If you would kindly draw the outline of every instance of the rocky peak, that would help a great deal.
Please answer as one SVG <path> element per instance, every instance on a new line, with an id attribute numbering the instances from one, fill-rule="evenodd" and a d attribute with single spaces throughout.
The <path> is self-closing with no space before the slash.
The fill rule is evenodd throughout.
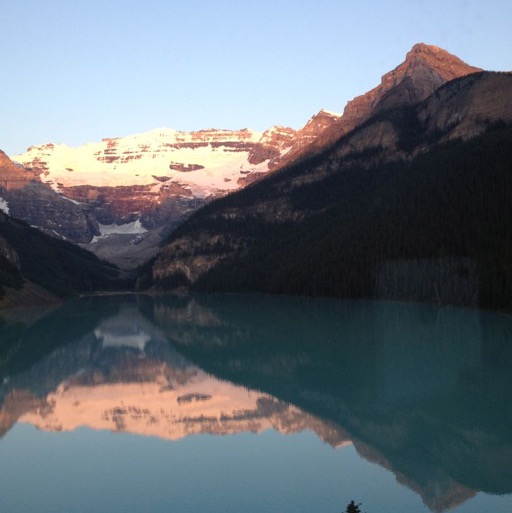
<path id="1" fill-rule="evenodd" d="M 29 182 L 36 179 L 37 175 L 12 161 L 1 149 L 0 152 L 0 188 L 7 190 L 22 188 Z"/>
<path id="2" fill-rule="evenodd" d="M 277 126 L 276 125 L 264 131 L 259 141 L 260 144 L 268 145 L 269 144 L 274 145 L 280 148 L 284 148 L 290 146 L 297 131 L 289 127 Z"/>
<path id="3" fill-rule="evenodd" d="M 439 47 L 432 45 L 428 45 L 424 43 L 418 43 L 412 47 L 410 51 L 406 54 L 406 58 L 403 66 L 408 64 L 412 66 L 417 63 L 422 62 L 434 69 L 446 80 L 450 80 L 454 78 L 478 71 L 482 71 L 480 68 L 474 67 L 467 64 L 458 57 Z"/>
<path id="4" fill-rule="evenodd" d="M 404 62 L 391 71 L 383 75 L 380 84 L 374 88 L 348 102 L 344 110 L 343 115 L 331 120 L 309 144 L 305 144 L 295 152 L 291 152 L 282 160 L 281 164 L 287 164 L 294 160 L 318 153 L 361 124 L 377 113 L 402 106 L 415 104 L 425 99 L 447 81 L 483 70 L 464 63 L 461 59 L 438 47 L 418 42 L 407 54 Z M 303 130 L 308 130 L 311 119 Z"/>
<path id="5" fill-rule="evenodd" d="M 340 118 L 340 114 L 333 113 L 326 110 L 322 109 L 310 119 L 302 129 L 298 133 L 299 138 L 301 138 L 305 141 L 309 138 L 313 137 L 318 134 L 319 131 L 321 131 L 329 126 L 334 122 Z"/>
<path id="6" fill-rule="evenodd" d="M 295 137 L 297 133 L 294 129 L 288 127 L 278 126 L 273 126 L 264 131 L 257 145 L 255 145 L 248 158 L 250 164 L 256 165 L 270 159 L 275 159 L 279 157 L 283 151 L 292 146 Z M 272 169 L 272 164 L 269 162 L 269 168 Z"/>
<path id="7" fill-rule="evenodd" d="M 483 70 L 464 63 L 461 59 L 438 47 L 421 43 L 413 46 L 406 56 L 405 61 L 391 71 L 382 76 L 381 83 L 376 87 L 368 92 L 349 101 L 345 108 L 340 126 L 345 133 L 378 112 L 403 105 L 416 103 L 425 99 L 439 87 L 450 80 Z"/>
<path id="8" fill-rule="evenodd" d="M 290 150 L 284 155 L 274 158 L 270 163 L 269 168 L 274 169 L 292 161 L 302 153 L 303 149 L 311 144 L 328 128 L 337 122 L 340 118 L 340 115 L 323 109 L 309 119 L 305 126 L 296 132 L 290 145 Z"/>

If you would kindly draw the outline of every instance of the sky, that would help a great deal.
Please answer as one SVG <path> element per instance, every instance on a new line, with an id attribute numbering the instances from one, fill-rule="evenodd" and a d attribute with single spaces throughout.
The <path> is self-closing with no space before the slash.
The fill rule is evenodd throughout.
<path id="1" fill-rule="evenodd" d="M 512 2 L 508 0 L 390 0 L 381 3 L 374 0 L 186 0 L 0 0 L 1 23 L 0 36 L 0 148 L 11 156 L 25 151 L 29 146 L 51 142 L 75 146 L 109 137 L 120 137 L 164 127 L 187 131 L 215 128 L 235 129 L 250 128 L 261 132 L 275 124 L 299 129 L 321 108 L 341 113 L 348 100 L 378 85 L 383 74 L 400 64 L 414 43 L 423 42 L 442 47 L 468 63 L 489 70 L 512 71 Z"/>

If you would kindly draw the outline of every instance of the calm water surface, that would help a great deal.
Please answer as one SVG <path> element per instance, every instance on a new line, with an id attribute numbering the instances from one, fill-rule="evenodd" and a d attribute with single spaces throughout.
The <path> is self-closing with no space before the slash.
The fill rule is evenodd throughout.
<path id="1" fill-rule="evenodd" d="M 361 503 L 365 513 L 404 513 L 453 511 L 459 513 L 510 513 L 512 509 L 512 316 L 418 305 L 233 295 L 229 296 L 86 298 L 54 309 L 5 312 L 0 319 L 0 512 L 30 512 L 300 512 L 342 513 L 350 499 Z"/>

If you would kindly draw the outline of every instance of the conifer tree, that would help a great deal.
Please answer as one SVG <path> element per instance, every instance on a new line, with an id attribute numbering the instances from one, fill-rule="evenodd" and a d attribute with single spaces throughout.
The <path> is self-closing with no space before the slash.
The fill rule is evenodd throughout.
<path id="1" fill-rule="evenodd" d="M 361 513 L 361 511 L 359 507 L 361 504 L 362 503 L 356 504 L 353 500 L 347 505 L 345 513 Z"/>

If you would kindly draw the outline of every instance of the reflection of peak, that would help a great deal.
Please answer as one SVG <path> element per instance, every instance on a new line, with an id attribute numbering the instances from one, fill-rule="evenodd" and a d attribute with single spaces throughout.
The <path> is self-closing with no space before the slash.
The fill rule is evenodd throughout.
<path id="1" fill-rule="evenodd" d="M 194 366 L 170 346 L 167 337 L 132 305 L 127 304 L 92 325 L 89 334 L 51 354 L 25 373 L 12 376 L 9 382 L 4 384 L 3 394 L 18 398 L 16 404 L 4 402 L 4 407 L 0 412 L 0 422 L 4 421 L 6 432 L 19 419 L 33 424 L 43 430 L 73 430 L 81 426 L 97 429 L 128 432 L 174 440 L 198 433 L 231 434 L 242 432 L 261 432 L 270 428 L 287 435 L 309 429 L 335 448 L 348 443 L 343 430 L 270 395 L 217 379 Z M 219 319 L 207 308 L 200 307 L 195 301 L 181 302 L 169 328 L 180 329 L 196 326 L 219 327 Z M 138 351 L 144 349 L 144 359 Z M 29 390 L 41 396 L 37 398 Z M 124 348 L 137 350 L 119 350 Z"/>
<path id="2" fill-rule="evenodd" d="M 509 353 L 498 349 L 496 340 L 510 340 L 510 318 L 465 310 L 387 303 L 353 302 L 239 295 L 209 296 L 163 297 L 140 302 L 142 315 L 129 306 L 104 307 L 110 303 L 95 303 L 102 315 L 90 318 L 89 331 L 81 329 L 76 343 L 67 342 L 23 374 L 12 372 L 0 388 L 0 398 L 5 398 L 0 414 L 1 430 L 6 433 L 18 418 L 47 430 L 71 430 L 79 426 L 144 434 L 174 440 L 198 433 L 228 434 L 269 429 L 289 434 L 307 429 L 335 448 L 352 441 L 360 456 L 393 472 L 397 480 L 418 494 L 432 511 L 444 511 L 462 503 L 478 491 L 504 495 L 511 491 L 510 396 L 505 394 L 509 381 Z M 103 351 L 103 338 L 99 341 L 95 333 L 118 337 L 135 334 L 151 336 L 142 354 L 132 349 Z M 30 348 L 35 348 L 45 330 L 39 325 Z M 63 317 L 71 325 L 79 324 L 67 311 Z"/>
<path id="3" fill-rule="evenodd" d="M 172 302 L 170 308 L 165 300 L 156 304 L 154 308 L 154 315 L 165 320 L 164 326 L 170 325 L 191 324 L 202 327 L 211 326 L 219 326 L 223 324 L 215 313 L 210 309 L 201 305 L 193 298 L 176 304 Z M 168 301 L 170 298 L 166 298 Z M 172 298 L 174 301 L 176 298 Z"/>
<path id="4" fill-rule="evenodd" d="M 421 496 L 423 502 L 433 512 L 440 513 L 454 508 L 476 495 L 476 491 L 462 484 L 451 478 L 449 474 L 440 469 L 434 469 L 427 475 L 423 476 L 424 480 L 420 483 L 409 477 L 398 469 L 382 454 L 375 448 L 359 440 L 354 439 L 353 442 L 358 454 L 365 459 L 391 471 L 395 475 L 398 482 L 406 486 Z"/>
<path id="5" fill-rule="evenodd" d="M 26 411 L 38 408 L 41 404 L 41 400 L 31 393 L 24 390 L 13 390 L 5 397 L 0 411 L 0 437 L 3 437 Z"/>
<path id="6" fill-rule="evenodd" d="M 110 348 L 117 348 L 126 347 L 144 351 L 146 344 L 153 339 L 163 340 L 164 338 L 158 330 L 143 317 L 135 306 L 129 305 L 125 305 L 117 314 L 102 320 L 94 330 L 94 336 L 103 343 L 103 349 Z"/>
<path id="7" fill-rule="evenodd" d="M 133 331 L 127 330 L 112 330 L 97 328 L 93 332 L 97 339 L 102 340 L 103 344 L 103 348 L 114 347 L 131 347 L 143 351 L 147 342 L 151 340 L 151 336 L 143 331 L 139 331 L 136 326 Z"/>
<path id="8" fill-rule="evenodd" d="M 139 382 L 104 382 L 96 371 L 96 383 L 84 382 L 85 376 L 81 374 L 61 385 L 40 402 L 27 404 L 26 412 L 19 421 L 30 423 L 43 430 L 56 431 L 68 431 L 84 426 L 96 429 L 127 432 L 173 440 L 177 440 L 193 434 L 203 433 L 224 435 L 245 432 L 258 433 L 272 428 L 286 435 L 310 429 L 332 446 L 342 446 L 348 441 L 343 430 L 304 412 L 298 408 L 264 393 L 246 389 L 229 382 L 219 380 L 196 368 L 183 371 L 171 368 L 160 362 L 153 362 L 152 373 L 145 373 L 146 378 Z M 134 359 L 146 367 L 149 363 L 147 359 Z"/>

